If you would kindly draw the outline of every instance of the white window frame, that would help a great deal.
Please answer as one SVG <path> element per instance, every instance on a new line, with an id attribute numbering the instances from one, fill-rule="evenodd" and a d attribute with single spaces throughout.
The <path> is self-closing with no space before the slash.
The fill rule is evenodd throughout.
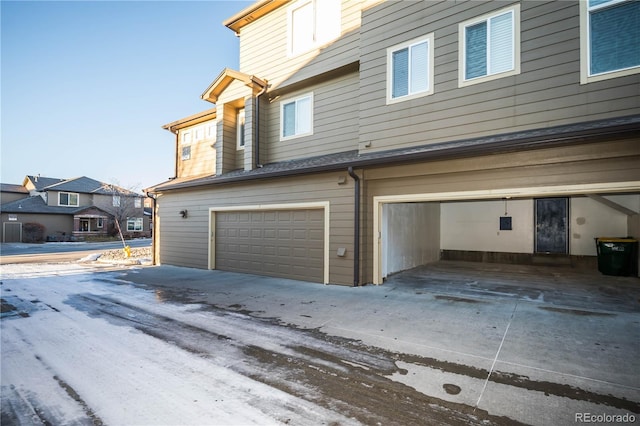
<path id="1" fill-rule="evenodd" d="M 236 115 L 236 150 L 244 150 L 245 148 L 246 138 L 244 133 L 245 129 L 245 108 L 238 108 Z"/>
<path id="2" fill-rule="evenodd" d="M 113 195 L 112 198 L 112 206 L 115 207 L 120 207 L 121 205 L 121 196 L 119 195 Z"/>
<path id="3" fill-rule="evenodd" d="M 580 53 L 581 73 L 580 84 L 584 84 L 640 73 L 640 65 L 623 69 L 610 71 L 592 75 L 590 73 L 591 66 L 590 35 L 590 12 L 599 10 L 627 2 L 629 0 L 615 0 L 610 3 L 589 7 L 589 0 L 582 0 L 579 2 L 580 12 Z"/>
<path id="4" fill-rule="evenodd" d="M 142 199 L 140 197 L 136 197 L 134 200 L 134 208 L 142 208 Z"/>
<path id="5" fill-rule="evenodd" d="M 460 23 L 458 32 L 459 42 L 459 47 L 458 51 L 459 59 L 459 70 L 458 87 L 463 87 L 514 75 L 520 74 L 521 70 L 520 57 L 521 32 L 520 21 L 520 5 L 516 4 Z M 504 72 L 492 73 L 488 70 L 486 75 L 472 78 L 473 79 L 466 79 L 466 28 L 486 21 L 488 26 L 491 18 L 510 12 L 513 14 L 513 41 L 514 45 L 513 60 L 513 68 Z M 487 54 L 489 54 L 489 48 Z"/>
<path id="6" fill-rule="evenodd" d="M 181 144 L 190 144 L 192 141 L 192 137 L 191 130 L 187 130 L 189 131 L 185 131 L 181 132 L 181 140 L 180 138 Z"/>
<path id="7" fill-rule="evenodd" d="M 143 218 L 127 218 L 127 221 L 126 228 L 128 232 L 136 232 L 143 231 Z M 132 225 L 131 227 L 129 226 Z"/>
<path id="8" fill-rule="evenodd" d="M 217 128 L 215 120 L 214 122 L 209 123 L 206 128 L 206 138 L 215 141 L 217 138 Z"/>
<path id="9" fill-rule="evenodd" d="M 294 57 L 316 49 L 340 37 L 341 33 L 341 0 L 298 0 L 287 8 L 287 57 Z M 294 12 L 310 4 L 313 9 L 312 16 L 313 22 L 307 24 L 312 27 L 312 34 L 313 40 L 304 48 L 296 49 L 293 41 L 294 35 Z M 336 9 L 332 11 L 337 14 L 335 22 L 322 16 L 318 16 L 318 11 L 317 4 L 320 2 L 324 3 L 324 7 Z"/>
<path id="10" fill-rule="evenodd" d="M 96 219 L 96 227 L 101 229 L 102 228 L 104 227 L 104 219 L 101 217 L 100 217 Z"/>
<path id="11" fill-rule="evenodd" d="M 309 92 L 301 95 L 283 100 L 280 103 L 280 141 L 284 141 L 301 137 L 313 135 L 314 129 L 314 96 L 313 92 Z M 310 129 L 308 132 L 300 133 L 295 133 L 292 135 L 284 136 L 284 106 L 295 102 L 297 106 L 297 104 L 300 100 L 309 98 L 311 106 L 310 109 L 310 118 L 309 116 Z M 296 117 L 298 117 L 298 112 L 296 106 Z"/>
<path id="12" fill-rule="evenodd" d="M 80 199 L 79 193 L 63 192 L 59 192 L 58 195 L 58 205 L 61 206 L 74 207 L 78 207 L 79 205 L 79 197 Z M 68 203 L 66 204 L 62 204 L 61 199 L 62 194 L 66 194 L 67 196 Z M 71 201 L 72 196 L 75 196 L 76 201 L 75 204 L 72 204 Z"/>
<path id="13" fill-rule="evenodd" d="M 191 145 L 184 145 L 180 147 L 181 161 L 186 161 L 191 159 Z"/>
<path id="14" fill-rule="evenodd" d="M 434 32 L 425 36 L 387 48 L 387 104 L 395 103 L 430 95 L 434 93 Z M 409 94 L 393 98 L 393 53 L 406 48 L 411 52 L 411 47 L 427 42 L 428 55 L 427 74 L 427 90 L 411 92 L 411 88 L 409 88 Z M 409 66 L 409 83 L 411 80 L 411 76 L 412 70 Z"/>
<path id="15" fill-rule="evenodd" d="M 193 138 L 195 142 L 197 142 L 203 139 L 204 139 L 204 128 L 201 126 L 193 129 Z"/>

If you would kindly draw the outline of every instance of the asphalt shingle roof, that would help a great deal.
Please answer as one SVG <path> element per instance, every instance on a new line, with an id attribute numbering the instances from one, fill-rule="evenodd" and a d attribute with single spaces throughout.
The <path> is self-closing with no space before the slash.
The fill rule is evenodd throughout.
<path id="1" fill-rule="evenodd" d="M 0 192 L 15 193 L 20 193 L 27 194 L 30 192 L 22 185 L 16 184 L 12 184 L 0 183 Z"/>
<path id="2" fill-rule="evenodd" d="M 81 177 L 65 180 L 61 182 L 57 182 L 44 188 L 44 190 L 64 191 L 71 192 L 100 194 L 107 195 L 115 193 L 126 195 L 138 195 L 133 192 L 114 185 L 107 184 L 84 176 Z"/>
<path id="3" fill-rule="evenodd" d="M 267 164 L 262 167 L 247 171 L 237 170 L 220 175 L 215 175 L 186 179 L 176 179 L 156 185 L 151 191 L 160 191 L 247 180 L 343 169 L 416 161 L 425 161 L 482 154 L 515 151 L 582 141 L 598 137 L 640 131 L 640 115 L 521 131 L 503 134 L 438 143 L 428 144 L 413 147 L 366 153 L 360 153 L 356 150 L 314 157 Z"/>
<path id="4" fill-rule="evenodd" d="M 56 206 L 48 206 L 41 196 L 37 195 L 4 204 L 0 207 L 0 211 L 3 213 L 27 213 L 50 214 L 75 214 L 80 211 L 87 209 L 87 206 L 74 207 Z"/>

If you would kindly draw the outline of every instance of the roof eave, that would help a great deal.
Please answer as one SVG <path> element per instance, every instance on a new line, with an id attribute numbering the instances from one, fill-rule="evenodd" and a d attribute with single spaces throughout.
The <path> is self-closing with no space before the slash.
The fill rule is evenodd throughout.
<path id="1" fill-rule="evenodd" d="M 631 116 L 629 122 L 620 123 L 605 127 L 596 127 L 579 130 L 570 130 L 553 134 L 552 128 L 542 129 L 543 135 L 538 134 L 534 131 L 518 132 L 500 135 L 497 140 L 490 142 L 483 142 L 486 138 L 477 138 L 464 141 L 447 142 L 435 145 L 429 149 L 416 148 L 392 150 L 373 156 L 362 155 L 355 159 L 330 164 L 285 170 L 275 170 L 271 172 L 231 176 L 227 178 L 223 175 L 214 179 L 168 184 L 162 189 L 162 184 L 155 187 L 154 192 L 194 188 L 219 184 L 269 178 L 342 170 L 349 166 L 356 167 L 386 166 L 390 165 L 423 161 L 434 161 L 468 157 L 472 156 L 547 148 L 560 146 L 609 140 L 615 137 L 625 137 L 629 135 L 636 135 L 640 128 L 640 116 Z M 450 147 L 458 142 L 464 142 L 458 146 Z"/>
<path id="2" fill-rule="evenodd" d="M 199 124 L 206 121 L 216 119 L 216 107 L 185 117 L 167 124 L 163 125 L 162 128 L 169 131 L 173 133 L 177 130 L 194 125 Z"/>
<path id="3" fill-rule="evenodd" d="M 285 4 L 290 2 L 292 0 L 261 0 L 246 8 L 222 22 L 224 25 L 238 34 L 243 27 L 261 17 L 267 14 Z"/>

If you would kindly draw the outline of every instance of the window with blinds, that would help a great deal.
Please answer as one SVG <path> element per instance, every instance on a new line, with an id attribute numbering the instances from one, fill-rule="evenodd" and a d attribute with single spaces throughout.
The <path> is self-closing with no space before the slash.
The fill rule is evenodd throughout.
<path id="1" fill-rule="evenodd" d="M 387 103 L 433 94 L 433 46 L 434 34 L 432 33 L 422 38 L 391 47 L 387 51 Z"/>
<path id="2" fill-rule="evenodd" d="M 309 93 L 293 99 L 285 100 L 280 103 L 281 117 L 281 140 L 313 134 L 313 94 Z"/>
<path id="3" fill-rule="evenodd" d="M 589 0 L 588 9 L 589 59 L 589 75 L 596 75 L 640 66 L 640 2 L 629 0 L 625 1 L 613 0 Z"/>
<path id="4" fill-rule="evenodd" d="M 519 73 L 520 69 L 519 58 L 520 54 L 519 43 L 519 5 L 485 16 L 461 23 L 459 27 L 460 47 L 460 86 Z"/>

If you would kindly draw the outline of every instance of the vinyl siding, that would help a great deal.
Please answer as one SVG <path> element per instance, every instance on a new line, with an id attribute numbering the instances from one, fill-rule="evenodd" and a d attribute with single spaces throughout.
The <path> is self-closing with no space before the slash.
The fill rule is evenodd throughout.
<path id="1" fill-rule="evenodd" d="M 212 124 L 211 120 L 203 123 L 180 130 L 178 136 L 178 154 L 177 158 L 178 164 L 178 177 L 190 177 L 202 175 L 215 174 L 215 168 L 216 152 L 214 146 L 215 138 L 211 138 L 207 137 L 207 127 Z M 189 145 L 191 146 L 191 155 L 189 160 L 182 160 L 182 148 L 187 145 L 181 143 L 181 134 L 186 131 L 190 131 L 192 136 L 192 141 Z M 199 140 L 195 139 L 195 128 L 201 128 L 203 137 Z"/>
<path id="2" fill-rule="evenodd" d="M 631 139 L 558 148 L 553 148 L 504 154 L 498 154 L 462 159 L 367 169 L 364 174 L 365 190 L 366 197 L 363 201 L 363 215 L 362 242 L 364 282 L 372 282 L 373 260 L 373 198 L 377 196 L 404 194 L 420 194 L 482 190 L 497 190 L 509 188 L 525 188 L 541 186 L 575 185 L 632 181 L 640 181 L 640 139 Z"/>
<path id="3" fill-rule="evenodd" d="M 359 0 L 342 1 L 342 8 L 341 37 L 322 47 L 299 56 L 291 57 L 287 54 L 288 19 L 287 10 L 293 2 L 279 8 L 242 28 L 240 35 L 240 71 L 248 74 L 257 76 L 268 80 L 273 89 L 281 86 L 285 82 L 289 84 L 339 67 L 353 62 L 358 56 L 358 30 L 360 23 L 360 12 L 363 2 Z"/>
<path id="4" fill-rule="evenodd" d="M 360 147 L 363 152 L 377 151 L 453 140 L 635 114 L 640 113 L 640 74 L 580 86 L 580 35 L 578 2 L 555 2 L 525 1 L 521 3 L 521 74 L 458 88 L 458 23 L 516 3 L 512 2 L 459 2 L 388 2 L 363 12 L 363 26 L 361 30 L 360 133 Z M 433 95 L 390 105 L 385 105 L 386 85 L 386 48 L 435 31 L 435 91 Z"/>
<path id="5" fill-rule="evenodd" d="M 358 93 L 358 73 L 352 73 L 321 84 L 312 86 L 286 95 L 273 101 L 263 107 L 264 114 L 260 118 L 267 128 L 266 140 L 260 144 L 266 149 L 260 153 L 262 162 L 274 162 L 321 155 L 358 149 L 358 113 L 356 105 Z M 313 91 L 313 135 L 306 136 L 280 141 L 280 114 L 281 102 Z"/>
<path id="6" fill-rule="evenodd" d="M 209 207 L 243 206 L 330 201 L 329 283 L 350 285 L 353 281 L 353 182 L 345 173 L 327 173 L 266 180 L 206 187 L 198 190 L 173 191 L 162 194 L 158 199 L 159 253 L 160 263 L 187 267 L 208 268 L 209 220 Z M 336 253 L 339 247 L 345 247 L 347 251 L 346 257 L 338 257 Z M 188 209 L 188 216 L 185 220 L 180 217 L 179 210 Z M 340 175 L 346 179 L 346 184 L 338 184 Z"/>

